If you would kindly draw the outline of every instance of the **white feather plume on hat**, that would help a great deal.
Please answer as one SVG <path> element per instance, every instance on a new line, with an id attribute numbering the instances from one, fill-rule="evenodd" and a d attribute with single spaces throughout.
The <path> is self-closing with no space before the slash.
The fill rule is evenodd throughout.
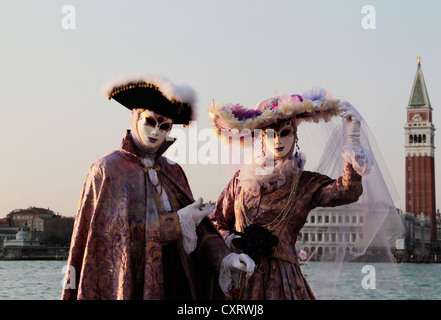
<path id="1" fill-rule="evenodd" d="M 113 91 L 117 88 L 124 88 L 125 85 L 132 83 L 136 83 L 141 82 L 150 83 L 157 87 L 168 100 L 175 101 L 184 102 L 193 105 L 195 105 L 197 101 L 197 97 L 195 92 L 190 86 L 186 85 L 177 85 L 165 77 L 157 75 L 149 74 L 143 74 L 145 75 L 133 76 L 123 76 L 113 80 L 109 81 L 102 89 L 102 93 L 106 98 L 111 99 Z"/>

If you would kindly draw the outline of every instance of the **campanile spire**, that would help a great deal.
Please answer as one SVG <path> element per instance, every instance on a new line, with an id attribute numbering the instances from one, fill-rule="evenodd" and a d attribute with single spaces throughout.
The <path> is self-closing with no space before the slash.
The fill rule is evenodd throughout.
<path id="1" fill-rule="evenodd" d="M 435 130 L 432 120 L 432 109 L 421 66 L 421 58 L 417 57 L 418 65 L 407 109 L 407 122 L 404 128 L 405 132 L 406 180 L 406 212 L 413 214 L 415 217 L 421 214 L 430 218 L 431 228 L 431 239 L 436 240 L 436 214 L 435 191 L 435 171 L 434 160 L 435 154 L 434 137 Z"/>

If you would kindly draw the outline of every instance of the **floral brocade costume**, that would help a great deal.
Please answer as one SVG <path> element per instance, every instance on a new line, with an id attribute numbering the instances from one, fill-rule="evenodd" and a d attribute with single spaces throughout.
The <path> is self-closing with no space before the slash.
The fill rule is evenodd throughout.
<path id="1" fill-rule="evenodd" d="M 84 185 L 75 222 L 70 251 L 67 263 L 71 270 L 67 277 L 69 281 L 68 285 L 62 292 L 62 300 L 119 300 L 134 299 L 138 300 L 179 299 L 211 299 L 216 292 L 216 280 L 211 272 L 219 268 L 223 257 L 230 252 L 223 240 L 208 219 L 204 219 L 196 229 L 198 240 L 198 245 L 195 251 L 190 254 L 184 252 L 182 241 L 182 234 L 176 211 L 194 201 L 185 173 L 178 164 L 170 164 L 166 158 L 158 154 L 156 161 L 164 190 L 169 196 L 173 211 L 162 210 L 158 194 L 151 194 L 153 189 L 128 130 L 120 148 L 102 157 L 92 165 Z"/>
<path id="2" fill-rule="evenodd" d="M 279 300 L 316 299 L 301 271 L 295 246 L 299 232 L 305 223 L 309 212 L 316 207 L 332 207 L 357 202 L 362 192 L 361 176 L 357 174 L 350 163 L 346 161 L 342 177 L 333 179 L 319 173 L 304 171 L 292 174 L 280 188 L 275 190 L 268 190 L 262 186 L 258 194 L 246 191 L 240 181 L 240 171 L 238 171 L 221 194 L 217 202 L 212 218 L 225 239 L 234 230 L 242 230 L 246 226 L 252 223 L 260 223 L 273 231 L 279 239 L 271 258 L 260 258 L 256 261 L 257 269 L 243 288 L 242 299 L 247 300 Z M 280 214 L 288 201 L 292 202 L 288 213 L 281 218 Z"/>

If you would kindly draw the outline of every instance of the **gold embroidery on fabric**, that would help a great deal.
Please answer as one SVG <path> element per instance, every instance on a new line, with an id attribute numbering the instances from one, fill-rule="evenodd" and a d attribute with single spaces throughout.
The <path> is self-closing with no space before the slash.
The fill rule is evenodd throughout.
<path id="1" fill-rule="evenodd" d="M 135 83 L 131 83 L 121 86 L 114 88 L 113 89 L 111 93 L 109 94 L 108 98 L 109 100 L 115 95 L 121 92 L 129 89 L 133 89 L 137 87 L 151 88 L 157 90 L 157 86 L 154 85 L 149 83 L 142 82 L 139 82 Z"/>
<path id="2" fill-rule="evenodd" d="M 350 185 L 358 186 L 362 184 L 362 181 L 346 180 L 348 179 L 342 178 L 342 184 L 345 186 L 352 186 Z"/>
<path id="3" fill-rule="evenodd" d="M 281 227 L 284 223 L 291 212 L 294 205 L 297 193 L 297 190 L 301 174 L 296 174 L 293 178 L 291 185 L 291 190 L 288 198 L 283 209 L 281 211 L 272 221 L 266 224 L 263 224 L 263 228 L 264 227 L 271 231 L 279 232 Z M 244 189 L 242 188 L 238 199 L 240 207 L 240 227 L 244 228 L 249 225 L 253 223 L 248 217 L 248 211 L 244 204 Z M 260 195 L 259 203 L 257 207 L 257 212 L 260 207 L 260 201 L 261 197 Z"/>
<path id="4" fill-rule="evenodd" d="M 173 218 L 176 231 L 177 237 L 178 235 L 178 240 L 182 238 L 181 228 L 180 227 L 179 218 L 176 212 L 173 212 Z"/>

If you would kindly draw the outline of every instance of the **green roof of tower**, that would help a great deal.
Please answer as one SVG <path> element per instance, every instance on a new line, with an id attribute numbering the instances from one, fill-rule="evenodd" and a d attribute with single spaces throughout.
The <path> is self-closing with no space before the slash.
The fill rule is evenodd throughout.
<path id="1" fill-rule="evenodd" d="M 410 98 L 409 102 L 409 106 L 417 107 L 426 106 L 431 107 L 430 100 L 428 94 L 427 89 L 422 71 L 421 66 L 420 59 L 418 59 L 418 66 Z"/>

